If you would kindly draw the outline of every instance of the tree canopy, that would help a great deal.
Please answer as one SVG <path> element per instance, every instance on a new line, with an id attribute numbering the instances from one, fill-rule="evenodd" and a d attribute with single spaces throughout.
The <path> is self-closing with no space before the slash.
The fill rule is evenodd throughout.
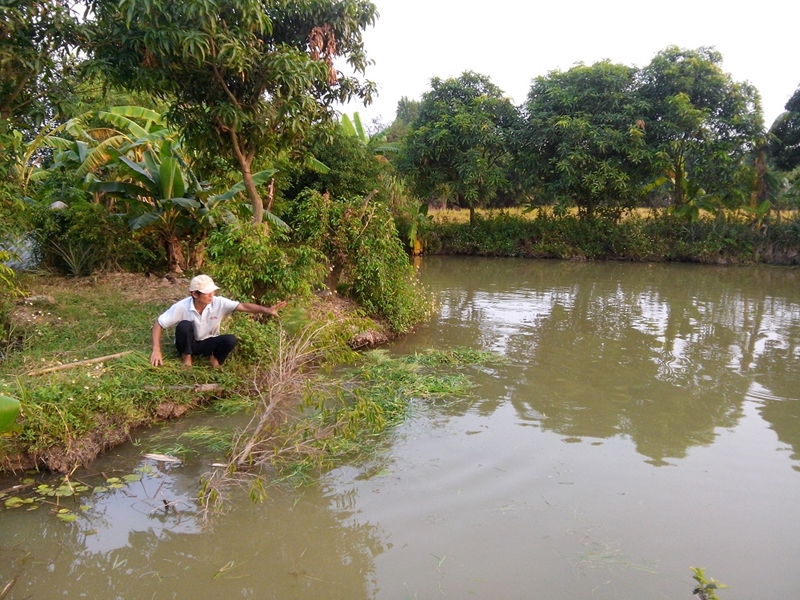
<path id="1" fill-rule="evenodd" d="M 338 71 L 334 61 L 341 56 L 357 74 L 363 74 L 367 63 L 361 33 L 378 16 L 374 5 L 366 0 L 185 0 L 141 2 L 134 0 L 93 0 L 91 4 L 97 17 L 91 32 L 92 67 L 105 75 L 110 81 L 137 90 L 148 90 L 170 100 L 169 120 L 183 129 L 189 144 L 202 153 L 227 157 L 238 169 L 252 205 L 254 222 L 261 222 L 264 208 L 251 171 L 258 156 L 268 162 L 305 134 L 312 123 L 327 116 L 333 103 L 359 97 L 369 102 L 374 85 Z"/>
<path id="2" fill-rule="evenodd" d="M 470 208 L 472 220 L 475 208 L 494 198 L 498 192 L 509 185 L 508 168 L 510 161 L 510 139 L 517 120 L 517 110 L 487 76 L 465 71 L 460 77 L 446 79 L 432 78 L 430 91 L 424 94 L 416 118 L 411 124 L 405 143 L 403 166 L 413 180 L 418 193 L 426 197 L 436 193 L 454 198 L 457 205 Z"/>
<path id="3" fill-rule="evenodd" d="M 770 144 L 770 153 L 776 167 L 782 170 L 789 171 L 800 166 L 800 86 L 785 105 L 785 112 L 780 115 L 773 124 L 770 130 L 771 137 Z"/>
<path id="4" fill-rule="evenodd" d="M 72 52 L 80 40 L 80 27 L 72 9 L 73 3 L 56 0 L 0 0 L 0 128 L 11 124 L 23 130 L 29 130 L 41 126 L 48 117 L 52 117 L 52 107 L 63 97 L 65 80 L 64 74 L 74 65 L 75 59 Z"/>
<path id="5" fill-rule="evenodd" d="M 720 66 L 723 56 L 712 48 L 684 49 L 672 46 L 657 54 L 641 74 L 640 94 L 648 105 L 646 121 L 648 143 L 653 147 L 662 167 L 673 183 L 673 200 L 676 206 L 683 204 L 685 197 L 685 179 L 689 178 L 710 193 L 723 191 L 746 153 L 752 150 L 754 141 L 763 133 L 763 119 L 757 90 L 748 82 L 735 82 Z"/>
<path id="6" fill-rule="evenodd" d="M 590 66 L 578 65 L 566 71 L 554 71 L 533 81 L 524 109 L 525 115 L 518 142 L 517 151 L 529 188 L 539 187 L 544 200 L 563 204 L 574 203 L 589 217 L 600 207 L 618 208 L 632 205 L 638 196 L 649 167 L 649 154 L 645 143 L 642 118 L 645 107 L 636 94 L 636 68 L 603 61 Z"/>

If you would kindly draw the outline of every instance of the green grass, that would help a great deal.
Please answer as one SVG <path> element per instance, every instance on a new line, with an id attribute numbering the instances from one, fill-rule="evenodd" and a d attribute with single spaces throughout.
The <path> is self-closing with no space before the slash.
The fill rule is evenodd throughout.
<path id="1" fill-rule="evenodd" d="M 161 341 L 166 364 L 156 370 L 149 365 L 150 329 L 156 317 L 182 293 L 180 286 L 171 287 L 148 281 L 142 276 L 72 279 L 49 276 L 27 276 L 19 281 L 28 296 L 50 297 L 15 306 L 13 317 L 14 327 L 24 340 L 8 352 L 0 365 L 0 393 L 18 399 L 22 405 L 22 420 L 14 434 L 0 439 L 0 466 L 9 466 L 8 458 L 20 455 L 39 461 L 55 447 L 66 453 L 75 464 L 92 458 L 104 446 L 114 444 L 121 433 L 123 438 L 133 427 L 154 422 L 161 403 L 194 405 L 207 399 L 190 390 L 196 384 L 215 383 L 222 385 L 225 411 L 252 404 L 252 377 L 256 362 L 269 353 L 262 348 L 262 356 L 253 358 L 238 349 L 226 363 L 224 371 L 212 370 L 205 359 L 197 360 L 194 369 L 182 369 L 169 335 Z M 259 337 L 268 343 L 278 325 L 274 323 L 260 324 L 239 313 L 229 318 L 227 325 L 239 333 L 251 331 L 250 339 Z M 29 371 L 124 352 L 131 353 L 107 362 L 75 366 L 64 370 L 38 375 L 29 375 Z M 49 465 L 45 459 L 44 465 L 64 469 L 65 462 Z M 150 287 L 152 293 L 142 295 L 142 289 Z"/>
<path id="2" fill-rule="evenodd" d="M 463 397 L 471 390 L 473 383 L 464 368 L 496 359 L 493 354 L 466 349 L 431 350 L 414 356 L 391 357 L 385 350 L 373 350 L 364 354 L 358 364 L 335 375 L 310 380 L 301 408 L 304 418 L 291 420 L 277 430 L 270 430 L 270 442 L 282 450 L 272 457 L 271 464 L 285 478 L 301 482 L 311 473 L 337 465 L 346 459 L 369 459 L 385 438 L 385 433 L 403 422 L 416 410 L 422 410 L 432 402 Z"/>

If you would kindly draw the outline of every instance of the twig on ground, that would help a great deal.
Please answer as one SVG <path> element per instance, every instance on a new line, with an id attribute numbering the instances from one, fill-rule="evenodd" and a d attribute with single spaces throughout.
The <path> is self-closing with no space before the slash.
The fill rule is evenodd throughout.
<path id="1" fill-rule="evenodd" d="M 77 366 L 101 362 L 121 357 L 132 353 L 134 351 L 125 351 L 122 352 L 95 358 L 82 360 L 46 368 L 33 370 L 26 373 L 27 376 L 39 375 L 43 374 L 68 369 Z"/>

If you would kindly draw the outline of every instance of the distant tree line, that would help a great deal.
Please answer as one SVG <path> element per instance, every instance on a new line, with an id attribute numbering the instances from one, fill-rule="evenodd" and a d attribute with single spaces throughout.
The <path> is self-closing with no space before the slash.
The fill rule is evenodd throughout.
<path id="1" fill-rule="evenodd" d="M 685 49 L 672 46 L 658 53 L 646 67 L 638 68 L 604 61 L 551 72 L 534 80 L 524 104 L 514 107 L 488 76 L 467 72 L 454 79 L 432 78 L 431 88 L 418 102 L 403 98 L 390 134 L 403 148 L 397 164 L 420 196 L 465 208 L 553 204 L 558 212 L 576 206 L 582 216 L 617 215 L 636 206 L 669 206 L 674 213 L 691 221 L 698 219 L 701 211 L 745 208 L 762 216 L 773 208 L 798 208 L 798 166 L 800 162 L 800 87 L 769 131 L 765 130 L 758 91 L 747 82 L 737 82 L 721 69 L 722 55 L 712 48 Z"/>

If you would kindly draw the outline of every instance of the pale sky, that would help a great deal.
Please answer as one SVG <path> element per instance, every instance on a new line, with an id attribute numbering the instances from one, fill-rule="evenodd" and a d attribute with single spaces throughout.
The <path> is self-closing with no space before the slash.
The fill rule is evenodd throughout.
<path id="1" fill-rule="evenodd" d="M 742 3 L 718 0 L 670 0 L 662 2 L 623 0 L 567 0 L 544 2 L 526 2 L 522 0 L 495 0 L 488 2 L 458 0 L 373 0 L 381 14 L 376 26 L 364 32 L 368 56 L 376 63 L 367 69 L 367 78 L 379 84 L 379 96 L 371 107 L 352 104 L 343 109 L 349 114 L 358 110 L 365 125 L 377 116 L 388 126 L 394 119 L 397 103 L 403 95 L 417 101 L 430 87 L 431 77 L 456 77 L 468 69 L 488 76 L 517 106 L 525 101 L 532 79 L 555 69 L 566 70 L 580 61 L 588 65 L 603 59 L 644 68 L 658 52 L 673 44 L 687 49 L 713 45 L 723 56 L 722 68 L 737 81 L 749 81 L 760 91 L 765 122 L 768 129 L 800 83 L 800 46 L 797 29 L 800 18 L 800 3 L 795 0 L 765 0 Z"/>

